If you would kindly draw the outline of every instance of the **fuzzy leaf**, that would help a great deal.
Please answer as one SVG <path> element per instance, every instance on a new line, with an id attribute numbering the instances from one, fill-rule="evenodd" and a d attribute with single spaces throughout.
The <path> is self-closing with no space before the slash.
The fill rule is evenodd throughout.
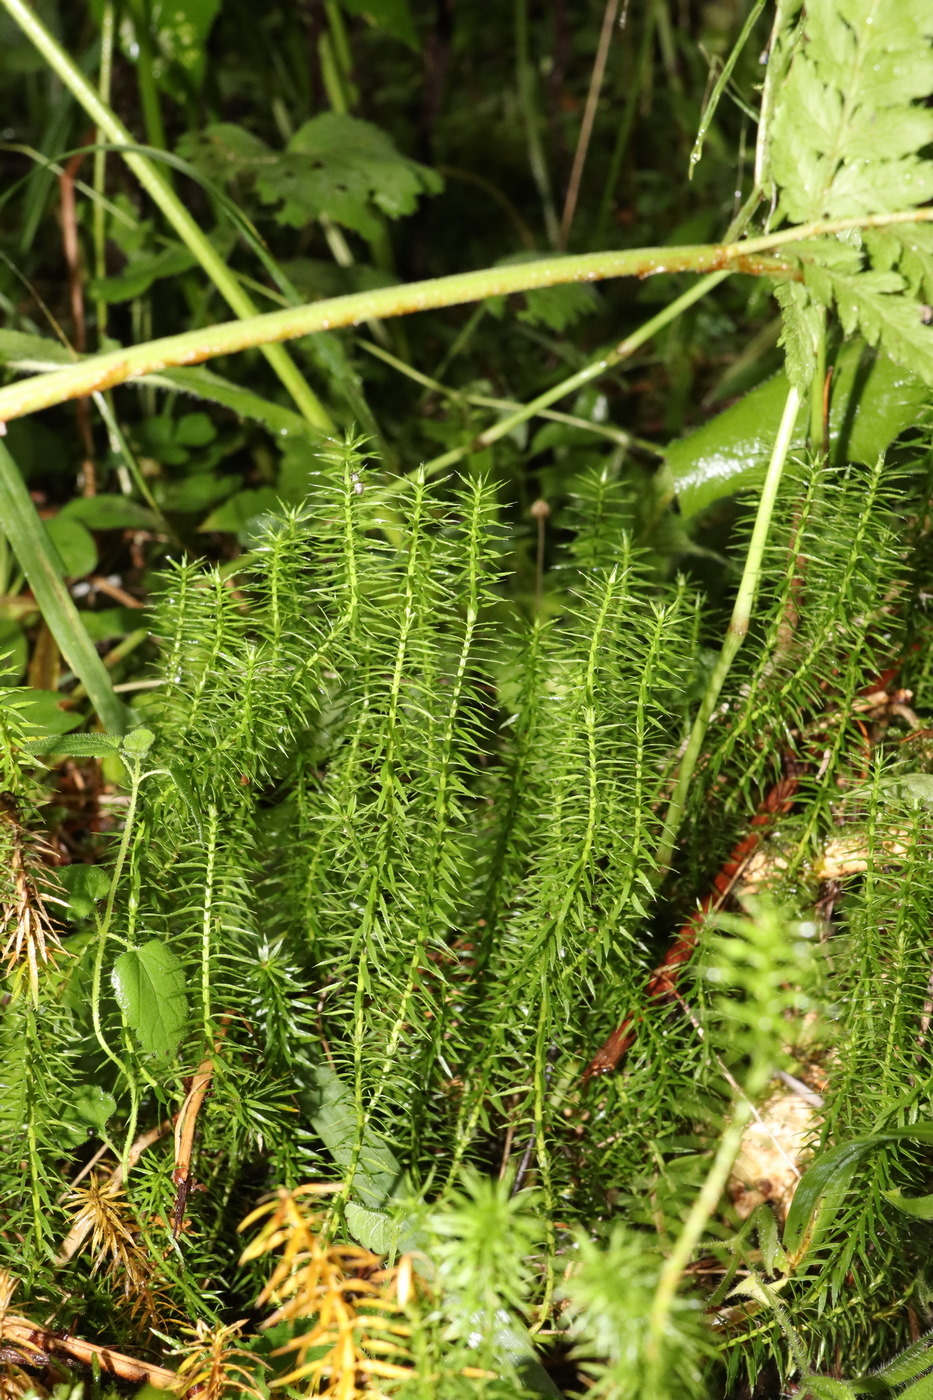
<path id="1" fill-rule="evenodd" d="M 144 1051 L 155 1056 L 170 1056 L 176 1049 L 187 1020 L 188 1006 L 185 992 L 186 976 L 183 966 L 172 950 L 161 940 L 153 939 L 141 947 L 128 950 L 118 958 L 112 971 L 111 978 L 117 1000 L 127 1024 L 137 1035 Z"/>
<path id="2" fill-rule="evenodd" d="M 75 918 L 85 918 L 91 915 L 97 901 L 106 897 L 110 888 L 110 877 L 99 865 L 73 864 L 61 868 L 57 873 L 57 878 L 67 894 L 69 907 Z"/>
<path id="3" fill-rule="evenodd" d="M 933 1337 L 928 1333 L 911 1344 L 890 1361 L 880 1368 L 876 1374 L 877 1378 L 890 1387 L 912 1380 L 928 1370 L 933 1359 Z M 920 1400 L 920 1395 L 913 1388 L 900 1393 L 910 1396 L 912 1400 Z"/>
<path id="4" fill-rule="evenodd" d="M 119 752 L 121 740 L 118 736 L 103 734 L 53 734 L 45 737 L 25 740 L 21 746 L 27 752 L 42 756 L 108 757 Z"/>

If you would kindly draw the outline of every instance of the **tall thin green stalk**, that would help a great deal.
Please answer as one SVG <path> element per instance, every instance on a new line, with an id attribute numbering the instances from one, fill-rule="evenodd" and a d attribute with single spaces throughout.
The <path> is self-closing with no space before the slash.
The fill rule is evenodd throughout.
<path id="1" fill-rule="evenodd" d="M 126 163 L 238 317 L 248 318 L 256 315 L 255 305 L 163 175 L 148 157 L 131 148 L 136 144 L 130 132 L 101 98 L 74 62 L 24 0 L 0 0 L 9 15 L 33 43 L 52 70 L 77 100 L 110 142 L 129 148 L 123 153 Z M 330 417 L 283 347 L 269 344 L 262 351 L 310 425 L 326 432 L 332 428 Z"/>
<path id="2" fill-rule="evenodd" d="M 663 875 L 669 867 L 686 804 L 688 791 L 703 747 L 709 723 L 734 660 L 747 635 L 761 577 L 765 550 L 775 503 L 800 409 L 800 395 L 793 385 L 789 390 L 761 496 L 740 584 L 722 649 L 711 674 L 692 728 L 680 766 L 676 785 L 668 807 L 656 855 L 656 868 Z"/>

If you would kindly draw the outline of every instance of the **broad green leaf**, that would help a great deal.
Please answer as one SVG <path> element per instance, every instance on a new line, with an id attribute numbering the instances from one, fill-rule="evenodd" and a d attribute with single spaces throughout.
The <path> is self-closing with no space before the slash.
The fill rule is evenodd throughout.
<path id="1" fill-rule="evenodd" d="M 206 68 L 206 43 L 221 5 L 221 0 L 152 0 L 146 7 L 150 43 L 153 50 L 152 68 L 155 78 L 165 90 L 181 101 L 200 87 Z M 140 47 L 131 8 L 122 14 L 119 32 L 124 55 L 132 62 L 138 61 Z M 99 24 L 103 13 L 102 0 L 91 0 L 91 8 Z"/>
<path id="2" fill-rule="evenodd" d="M 370 210 L 373 203 L 392 220 L 415 212 L 419 196 L 438 192 L 442 187 L 442 179 L 430 169 L 401 155 L 387 133 L 374 125 L 346 115 L 325 112 L 303 124 L 289 141 L 286 158 L 292 164 L 282 170 L 279 183 L 262 173 L 257 182 L 257 193 L 268 203 L 284 202 L 276 217 L 286 225 L 301 228 L 322 213 L 369 238 L 377 237 L 381 226 Z"/>
<path id="3" fill-rule="evenodd" d="M 58 518 L 78 521 L 93 530 L 128 529 L 152 530 L 159 528 L 159 520 L 152 512 L 126 496 L 102 494 L 91 497 L 74 497 L 58 513 Z"/>
<path id="4" fill-rule="evenodd" d="M 162 485 L 158 493 L 160 504 L 166 512 L 201 515 L 234 494 L 241 485 L 241 477 L 232 475 L 223 476 L 213 472 L 198 472 L 182 480 Z"/>
<path id="5" fill-rule="evenodd" d="M 54 551 L 14 460 L 0 441 L 0 529 L 9 539 L 46 622 L 68 664 L 84 685 L 101 721 L 108 730 L 123 731 L 126 723 L 126 709 L 113 691 L 111 679 L 83 626 L 80 615 L 59 574 Z"/>
<path id="6" fill-rule="evenodd" d="M 246 529 L 258 516 L 277 509 L 279 502 L 279 494 L 272 487 L 262 487 L 255 489 L 248 489 L 237 492 L 210 514 L 199 527 L 199 532 L 220 531 L 238 533 Z"/>
<path id="7" fill-rule="evenodd" d="M 351 1200 L 346 1207 L 345 1213 L 347 1226 L 353 1238 L 364 1247 L 377 1254 L 394 1254 L 399 1251 L 403 1228 L 397 1217 L 387 1213 L 366 1208 Z"/>
<path id="8" fill-rule="evenodd" d="M 896 776 L 884 781 L 881 786 L 881 795 L 885 800 L 902 802 L 913 805 L 929 807 L 933 806 L 933 774 L 913 773 Z"/>
<path id="9" fill-rule="evenodd" d="M 178 66 L 192 85 L 198 86 L 203 76 L 206 62 L 206 42 L 221 5 L 221 0 L 152 0 L 150 12 L 150 24 L 155 33 L 159 51 L 164 61 Z"/>
<path id="10" fill-rule="evenodd" d="M 690 517 L 719 498 L 759 485 L 764 476 L 788 391 L 786 375 L 778 373 L 696 431 L 668 446 L 665 455 L 682 514 Z M 882 353 L 870 354 L 858 340 L 842 346 L 834 376 L 830 418 L 831 454 L 834 460 L 873 463 L 895 438 L 913 424 L 931 399 L 930 390 L 917 377 Z M 801 415 L 792 449 L 799 450 L 805 444 L 806 420 Z"/>
<path id="11" fill-rule="evenodd" d="M 417 51 L 418 47 L 417 36 L 409 5 L 407 0 L 340 0 L 344 10 L 352 15 L 361 15 L 376 27 Z"/>
<path id="12" fill-rule="evenodd" d="M 112 985 L 126 1023 L 138 1037 L 144 1051 L 155 1056 L 169 1056 L 176 1050 L 188 1018 L 188 1005 L 185 991 L 186 977 L 183 966 L 172 950 L 161 940 L 153 939 L 141 947 L 128 950 L 117 959 L 111 974 Z"/>
<path id="13" fill-rule="evenodd" d="M 81 578 L 93 571 L 98 563 L 97 547 L 93 537 L 81 522 L 59 513 L 46 522 L 46 531 L 61 562 L 63 577 L 72 579 Z"/>
<path id="14" fill-rule="evenodd" d="M 63 736 L 84 722 L 84 716 L 77 710 L 63 708 L 62 703 L 65 698 L 58 692 L 29 687 L 22 690 L 22 698 L 17 697 L 15 706 L 21 717 L 27 732 L 36 737 L 38 743 L 46 742 L 37 736 Z M 75 736 L 65 742 L 74 743 Z"/>
<path id="15" fill-rule="evenodd" d="M 309 1077 L 301 1094 L 302 1106 L 335 1162 L 342 1169 L 349 1166 L 353 1158 L 357 1132 L 357 1113 L 353 1094 L 341 1078 L 325 1064 L 320 1063 L 305 1072 Z M 353 1191 L 358 1200 L 371 1211 L 383 1208 L 397 1195 L 410 1195 L 411 1189 L 405 1171 L 385 1141 L 371 1129 L 367 1129 L 354 1178 Z"/>
<path id="16" fill-rule="evenodd" d="M 89 635 L 93 641 L 98 643 L 125 636 L 129 633 L 136 630 L 143 614 L 141 610 L 118 606 L 110 608 L 105 608 L 82 612 L 82 617 Z"/>
<path id="17" fill-rule="evenodd" d="M 180 416 L 175 422 L 175 440 L 183 446 L 191 448 L 202 447 L 214 441 L 217 435 L 216 427 L 208 415 L 202 412 L 192 412 Z"/>

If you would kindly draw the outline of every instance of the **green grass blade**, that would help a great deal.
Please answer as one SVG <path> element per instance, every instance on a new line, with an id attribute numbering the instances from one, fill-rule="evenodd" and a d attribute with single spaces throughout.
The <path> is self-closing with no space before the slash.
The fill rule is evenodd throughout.
<path id="1" fill-rule="evenodd" d="M 29 583 L 43 616 L 68 665 L 83 684 L 105 729 L 122 734 L 126 728 L 126 709 L 114 692 L 109 675 L 86 631 L 78 611 L 58 571 L 53 547 L 31 500 L 16 463 L 4 445 L 0 441 L 0 531 L 5 534 Z"/>

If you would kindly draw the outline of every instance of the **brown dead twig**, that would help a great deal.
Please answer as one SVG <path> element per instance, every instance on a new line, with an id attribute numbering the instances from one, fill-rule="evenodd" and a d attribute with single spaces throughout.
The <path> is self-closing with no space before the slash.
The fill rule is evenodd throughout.
<path id="1" fill-rule="evenodd" d="M 148 1383 L 159 1389 L 168 1390 L 178 1389 L 178 1377 L 170 1370 L 126 1355 L 107 1347 L 55 1332 L 9 1310 L 15 1283 L 5 1271 L 0 1270 L 0 1350 L 4 1363 L 44 1370 L 58 1360 L 72 1366 L 77 1364 L 91 1368 L 96 1363 L 102 1372 L 136 1384 Z"/>

